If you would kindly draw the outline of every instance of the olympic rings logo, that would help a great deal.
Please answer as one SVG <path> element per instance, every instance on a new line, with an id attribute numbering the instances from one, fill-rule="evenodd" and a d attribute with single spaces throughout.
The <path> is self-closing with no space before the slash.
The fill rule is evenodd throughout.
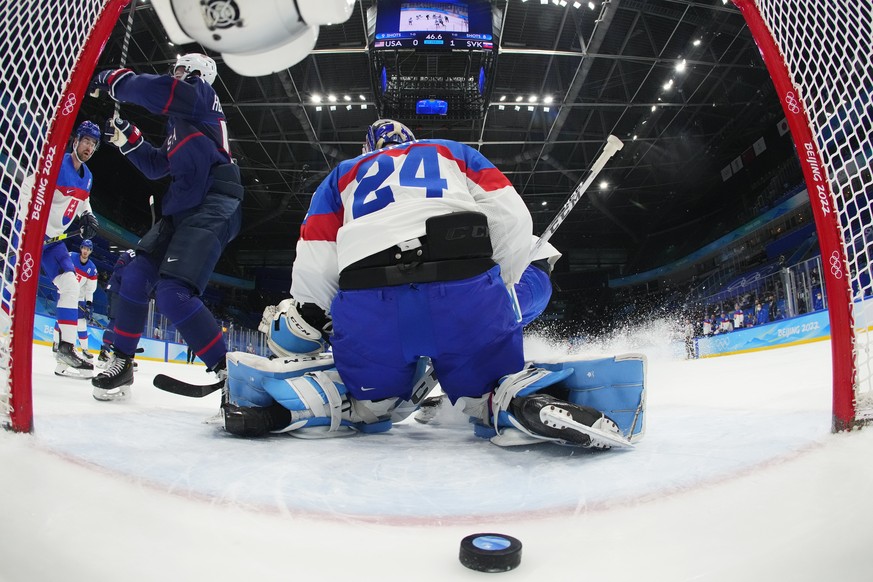
<path id="1" fill-rule="evenodd" d="M 75 94 L 71 92 L 67 94 L 67 97 L 62 108 L 62 114 L 65 116 L 72 114 L 75 108 L 77 101 Z"/>
<path id="2" fill-rule="evenodd" d="M 24 258 L 21 269 L 21 281 L 24 282 L 28 281 L 33 275 L 34 260 L 30 253 L 27 253 Z"/>
<path id="3" fill-rule="evenodd" d="M 834 251 L 829 258 L 829 262 L 832 276 L 837 279 L 842 279 L 843 275 L 842 266 L 842 262 L 838 252 Z"/>
<path id="4" fill-rule="evenodd" d="M 785 101 L 788 108 L 791 113 L 796 114 L 800 113 L 800 107 L 797 98 L 793 92 L 789 91 L 785 96 Z"/>

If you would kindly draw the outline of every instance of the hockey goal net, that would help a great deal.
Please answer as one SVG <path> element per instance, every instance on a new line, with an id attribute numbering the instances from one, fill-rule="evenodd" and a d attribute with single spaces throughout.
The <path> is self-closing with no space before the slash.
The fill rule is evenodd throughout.
<path id="1" fill-rule="evenodd" d="M 0 34 L 0 198 L 3 204 L 3 214 L 0 218 L 0 263 L 2 267 L 2 294 L 0 298 L 0 425 L 18 431 L 32 431 L 31 364 L 34 312 L 38 288 L 39 272 L 47 218 L 56 179 L 67 144 L 76 125 L 79 107 L 101 52 L 122 10 L 130 0 L 86 0 L 49 2 L 42 0 L 0 0 L 0 21 L 4 30 Z"/>
<path id="2" fill-rule="evenodd" d="M 841 0 L 790 2 L 783 0 L 732 0 L 739 7 L 760 50 L 781 101 L 803 171 L 814 214 L 824 269 L 822 275 L 828 296 L 833 366 L 833 430 L 847 430 L 873 420 L 873 355 L 871 351 L 871 327 L 873 320 L 873 275 L 870 261 L 873 256 L 873 79 L 873 11 L 869 1 Z"/>

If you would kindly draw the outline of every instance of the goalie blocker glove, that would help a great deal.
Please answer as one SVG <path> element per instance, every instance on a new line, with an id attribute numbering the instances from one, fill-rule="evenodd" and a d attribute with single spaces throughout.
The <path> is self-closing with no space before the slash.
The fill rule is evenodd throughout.
<path id="1" fill-rule="evenodd" d="M 123 155 L 127 155 L 138 148 L 143 142 L 142 134 L 138 128 L 126 120 L 117 117 L 107 120 L 104 136 L 105 141 L 117 147 Z"/>
<path id="2" fill-rule="evenodd" d="M 80 228 L 80 233 L 83 240 L 92 239 L 98 234 L 99 223 L 96 217 L 90 212 L 86 212 L 81 215 L 80 219 L 81 223 Z"/>

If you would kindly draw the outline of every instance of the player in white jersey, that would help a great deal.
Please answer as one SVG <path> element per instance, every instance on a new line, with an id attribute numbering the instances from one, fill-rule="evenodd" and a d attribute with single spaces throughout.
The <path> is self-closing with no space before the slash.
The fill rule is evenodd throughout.
<path id="1" fill-rule="evenodd" d="M 101 136 L 100 127 L 89 121 L 84 121 L 77 128 L 71 152 L 64 155 L 59 173 L 50 211 L 46 231 L 47 243 L 43 250 L 42 269 L 57 287 L 59 296 L 56 315 L 60 332 L 60 339 L 56 356 L 58 361 L 73 369 L 92 370 L 93 366 L 82 358 L 74 349 L 77 333 L 79 285 L 68 249 L 63 241 L 51 241 L 66 232 L 78 217 L 80 226 L 80 232 L 83 239 L 93 238 L 97 234 L 98 222 L 92 213 L 89 199 L 93 176 L 85 164 L 97 150 Z"/>
<path id="2" fill-rule="evenodd" d="M 94 246 L 90 239 L 82 240 L 79 251 L 70 253 L 79 287 L 77 331 L 82 356 L 89 360 L 94 357 L 88 352 L 88 323 L 91 319 L 93 310 L 93 297 L 96 290 L 98 274 L 96 266 L 90 258 Z M 58 375 L 76 377 L 90 377 L 90 374 L 82 375 L 79 370 L 72 368 L 62 361 L 59 360 L 54 374 Z M 57 323 L 55 330 L 56 337 L 60 333 Z"/>

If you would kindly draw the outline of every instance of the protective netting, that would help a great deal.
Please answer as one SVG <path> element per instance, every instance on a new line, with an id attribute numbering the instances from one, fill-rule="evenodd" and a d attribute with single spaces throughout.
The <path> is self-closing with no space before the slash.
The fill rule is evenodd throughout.
<path id="1" fill-rule="evenodd" d="M 824 168 L 818 169 L 816 156 L 797 146 L 801 162 L 830 185 L 830 192 L 848 268 L 847 291 L 850 295 L 849 308 L 854 325 L 853 344 L 855 376 L 856 421 L 871 417 L 873 410 L 873 360 L 871 354 L 873 315 L 873 279 L 870 261 L 873 250 L 873 107 L 873 4 L 868 0 L 838 0 L 795 2 L 780 0 L 754 0 L 757 8 L 781 53 L 796 91 L 797 102 L 792 103 L 790 91 L 784 96 L 788 113 L 801 107 L 806 110 L 809 126 Z M 822 266 L 839 276 L 844 268 L 838 256 L 822 246 Z M 819 192 L 810 197 L 814 200 L 830 194 Z M 829 210 L 823 202 L 823 212 Z"/>
<path id="2" fill-rule="evenodd" d="M 0 227 L 0 267 L 2 271 L 2 292 L 0 296 L 0 424 L 6 424 L 16 402 L 14 365 L 19 361 L 12 352 L 15 333 L 29 333 L 30 330 L 15 331 L 16 306 L 20 304 L 21 282 L 39 277 L 39 252 L 22 252 L 28 229 L 44 231 L 46 214 L 49 208 L 46 187 L 53 184 L 69 132 L 57 137 L 62 145 L 59 151 L 49 149 L 47 159 L 43 159 L 45 146 L 60 118 L 72 118 L 66 128 L 74 121 L 81 95 L 68 89 L 84 47 L 103 8 L 114 0 L 0 0 L 0 157 L 0 199 L 3 209 Z M 86 67 L 88 76 L 93 69 L 92 61 Z M 32 207 L 28 210 L 32 198 L 36 198 Z M 30 356 L 24 358 L 29 368 Z M 30 391 L 29 379 L 24 389 Z M 29 378 L 30 370 L 22 371 Z"/>

